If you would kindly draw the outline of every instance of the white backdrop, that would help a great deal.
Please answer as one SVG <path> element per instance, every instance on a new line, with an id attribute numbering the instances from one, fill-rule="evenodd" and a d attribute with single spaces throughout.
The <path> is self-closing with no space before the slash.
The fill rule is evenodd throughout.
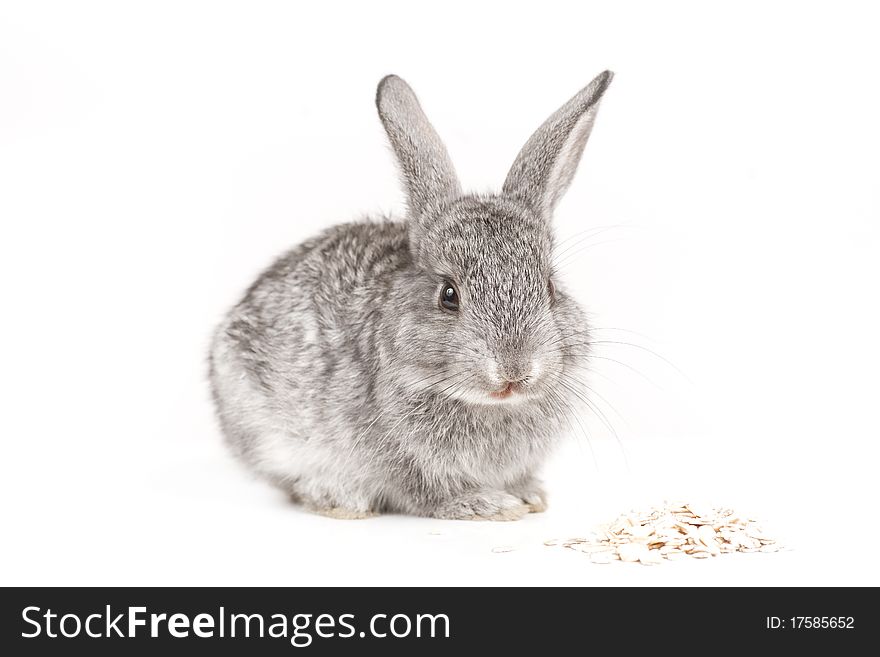
<path id="1" fill-rule="evenodd" d="M 875 556 L 878 446 L 880 152 L 877 17 L 865 3 L 737 3 L 724 9 L 703 3 L 467 2 L 435 3 L 20 2 L 0 4 L 0 235 L 2 390 L 0 484 L 3 530 L 0 584 L 880 584 Z M 560 239 L 603 226 L 569 261 L 565 278 L 594 318 L 605 338 L 637 345 L 607 345 L 592 384 L 620 442 L 595 416 L 582 418 L 590 436 L 571 436 L 545 471 L 552 508 L 517 523 L 464 523 L 397 517 L 345 522 L 307 515 L 228 458 L 212 415 L 205 378 L 206 343 L 215 322 L 273 256 L 326 226 L 363 214 L 400 211 L 402 196 L 373 102 L 377 80 L 392 71 L 409 80 L 449 148 L 465 185 L 481 191 L 499 185 L 520 146 L 545 117 L 605 67 L 616 72 L 576 179 L 556 215 Z M 583 555 L 541 545 L 546 538 L 581 534 L 628 508 L 649 506 L 670 497 L 730 505 L 759 518 L 796 549 L 776 555 L 743 555 L 647 568 L 631 564 L 594 565 Z M 503 555 L 490 552 L 498 544 L 517 548 Z"/>

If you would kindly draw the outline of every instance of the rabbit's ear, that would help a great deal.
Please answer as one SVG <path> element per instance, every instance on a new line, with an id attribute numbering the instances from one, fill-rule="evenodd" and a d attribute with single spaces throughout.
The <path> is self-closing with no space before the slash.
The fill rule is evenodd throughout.
<path id="1" fill-rule="evenodd" d="M 505 193 L 524 200 L 547 218 L 570 184 L 591 131 L 600 100 L 612 80 L 613 72 L 604 71 L 546 120 L 542 126 L 532 135 L 518 155 L 508 174 L 503 187 Z"/>
<path id="2" fill-rule="evenodd" d="M 394 75 L 389 75 L 382 79 L 378 85 L 376 101 L 378 112 L 398 161 L 407 193 L 411 217 L 416 218 L 430 208 L 460 195 L 461 189 L 454 169 L 445 146 L 423 112 L 416 95 L 404 80 Z"/>

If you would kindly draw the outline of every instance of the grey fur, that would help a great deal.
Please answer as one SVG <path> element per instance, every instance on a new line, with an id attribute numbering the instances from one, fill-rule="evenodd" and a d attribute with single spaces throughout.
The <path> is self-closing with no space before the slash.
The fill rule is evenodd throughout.
<path id="1" fill-rule="evenodd" d="M 401 168 L 408 197 L 408 215 L 404 221 L 358 222 L 336 226 L 291 250 L 260 276 L 217 329 L 211 349 L 211 383 L 220 421 L 228 442 L 245 462 L 311 509 L 338 517 L 361 517 L 386 510 L 444 518 L 514 519 L 544 508 L 546 498 L 534 474 L 558 437 L 568 428 L 573 407 L 583 399 L 574 375 L 584 364 L 589 332 L 582 311 L 558 284 L 551 296 L 553 237 L 548 215 L 572 178 L 610 73 L 604 73 L 548 120 L 528 142 L 514 164 L 501 195 L 463 195 L 447 153 L 409 86 L 392 75 L 380 82 L 376 104 Z M 456 282 L 461 308 L 455 314 L 438 307 L 439 293 L 446 279 Z M 520 390 L 502 400 L 492 396 L 515 380 Z"/>

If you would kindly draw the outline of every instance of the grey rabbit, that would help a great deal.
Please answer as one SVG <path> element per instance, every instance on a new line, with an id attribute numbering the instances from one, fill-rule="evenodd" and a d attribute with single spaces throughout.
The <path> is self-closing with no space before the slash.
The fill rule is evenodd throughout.
<path id="1" fill-rule="evenodd" d="M 338 518 L 361 518 L 385 511 L 448 519 L 514 520 L 546 508 L 546 496 L 535 474 L 558 439 L 567 432 L 574 407 L 583 401 L 573 376 L 586 365 L 589 331 L 584 313 L 553 276 L 551 213 L 572 180 L 612 73 L 606 70 L 566 103 L 530 137 L 511 167 L 500 194 L 463 194 L 446 148 L 427 119 L 412 89 L 400 78 L 390 74 L 378 84 L 376 106 L 399 165 L 407 197 L 407 216 L 399 221 L 360 221 L 334 226 L 287 252 L 262 274 L 216 329 L 210 352 L 210 378 L 219 418 L 227 441 L 244 462 L 310 510 Z"/>

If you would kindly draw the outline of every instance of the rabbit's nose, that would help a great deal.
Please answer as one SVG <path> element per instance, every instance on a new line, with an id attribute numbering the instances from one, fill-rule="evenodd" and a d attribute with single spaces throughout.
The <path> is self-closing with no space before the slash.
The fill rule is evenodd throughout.
<path id="1" fill-rule="evenodd" d="M 533 368 L 531 360 L 527 359 L 514 359 L 499 364 L 497 370 L 497 375 L 503 384 L 510 384 L 514 386 L 520 386 L 526 382 L 532 373 Z"/>

